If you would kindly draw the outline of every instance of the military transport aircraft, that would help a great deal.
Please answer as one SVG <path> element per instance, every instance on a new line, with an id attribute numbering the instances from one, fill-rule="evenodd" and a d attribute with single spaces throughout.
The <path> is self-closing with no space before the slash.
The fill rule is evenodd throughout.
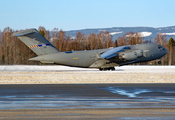
<path id="1" fill-rule="evenodd" d="M 80 51 L 73 51 L 61 52 L 59 51 L 47 40 L 35 29 L 29 29 L 21 31 L 14 33 L 13 32 L 13 36 L 16 36 L 23 42 L 33 51 L 39 56 L 32 58 L 28 59 L 31 60 L 39 61 L 42 63 L 50 63 L 68 66 L 76 67 L 93 68 L 97 68 L 100 70 L 115 70 L 114 66 L 119 66 L 126 65 L 134 63 L 146 62 L 149 61 L 159 59 L 165 55 L 166 55 L 167 51 L 165 48 L 160 45 L 154 44 L 147 44 L 129 45 L 111 48 L 94 50 Z M 162 61 L 157 62 L 160 64 L 161 62 Z"/>

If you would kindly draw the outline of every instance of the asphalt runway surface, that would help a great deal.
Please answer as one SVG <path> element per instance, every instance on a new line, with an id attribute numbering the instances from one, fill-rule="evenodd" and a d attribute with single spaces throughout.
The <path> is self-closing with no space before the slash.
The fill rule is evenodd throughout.
<path id="1" fill-rule="evenodd" d="M 66 119 L 64 118 L 81 119 L 90 118 L 99 119 L 103 118 L 104 119 L 160 119 L 168 118 L 167 119 L 175 119 L 175 84 L 23 84 L 15 85 L 0 85 L 0 119 L 35 119 L 47 119 L 52 118 L 54 119 L 59 118 Z M 35 114 L 40 111 L 40 114 Z M 47 117 L 42 115 L 46 115 L 47 113 Z M 93 113 L 89 113 L 93 111 Z"/>

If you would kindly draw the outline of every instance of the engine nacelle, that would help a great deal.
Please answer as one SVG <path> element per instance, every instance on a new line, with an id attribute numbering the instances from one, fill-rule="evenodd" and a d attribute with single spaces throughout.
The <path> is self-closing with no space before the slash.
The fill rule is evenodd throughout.
<path id="1" fill-rule="evenodd" d="M 137 53 L 134 51 L 130 52 L 124 52 L 119 55 L 119 59 L 123 59 L 124 60 L 129 61 L 137 59 Z"/>
<path id="2" fill-rule="evenodd" d="M 134 52 L 138 53 L 137 54 L 137 58 L 139 58 L 143 56 L 143 50 L 135 50 Z"/>

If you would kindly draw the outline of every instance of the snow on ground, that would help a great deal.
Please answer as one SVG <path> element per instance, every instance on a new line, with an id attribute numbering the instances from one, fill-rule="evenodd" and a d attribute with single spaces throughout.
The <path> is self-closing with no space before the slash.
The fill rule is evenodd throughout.
<path id="1" fill-rule="evenodd" d="M 175 35 L 175 33 L 161 33 L 164 35 Z"/>
<path id="2" fill-rule="evenodd" d="M 123 31 L 119 31 L 121 32 L 113 32 L 108 34 L 112 34 L 111 35 L 123 33 Z"/>
<path id="3" fill-rule="evenodd" d="M 151 35 L 153 33 L 151 32 L 139 32 L 138 34 L 142 37 L 146 37 Z M 131 35 L 130 33 L 130 35 L 126 35 L 126 37 L 130 37 Z M 136 34 L 133 34 L 132 36 L 134 37 Z"/>
<path id="4" fill-rule="evenodd" d="M 151 35 L 153 33 L 151 32 L 140 32 L 139 35 L 140 33 L 142 37 L 146 37 Z"/>
<path id="5" fill-rule="evenodd" d="M 23 65 L 4 65 L 0 66 L 0 84 L 74 84 L 105 83 L 175 83 L 175 66 L 130 66 L 114 67 L 117 69 L 114 71 L 99 71 L 98 69 L 88 68 L 81 68 L 62 66 L 51 65 L 47 66 Z"/>
<path id="6" fill-rule="evenodd" d="M 82 72 L 80 71 L 99 71 L 98 69 L 92 68 L 86 68 L 70 67 L 66 66 L 52 65 L 41 66 L 37 65 L 3 65 L 1 66 L 0 67 L 0 71 L 53 71 L 62 70 L 66 71 L 67 70 L 78 71 Z M 130 65 L 127 66 L 115 67 L 116 71 L 117 69 L 121 69 L 126 71 L 127 70 L 153 70 L 158 69 L 156 70 L 161 70 L 165 71 L 173 69 L 175 70 L 175 66 L 128 66 Z"/>
<path id="7" fill-rule="evenodd" d="M 60 66 L 52 65 L 54 66 L 50 65 L 52 66 L 46 65 L 47 66 L 32 65 L 3 65 L 5 66 L 0 66 L 0 71 L 49 71 L 64 70 L 85 70 L 89 68 L 78 68 L 74 67 Z"/>

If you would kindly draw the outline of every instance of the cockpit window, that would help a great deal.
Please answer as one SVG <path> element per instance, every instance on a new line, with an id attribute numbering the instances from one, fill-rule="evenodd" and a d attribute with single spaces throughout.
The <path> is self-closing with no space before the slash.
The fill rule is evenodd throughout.
<path id="1" fill-rule="evenodd" d="M 159 49 L 161 49 L 163 47 L 159 45 L 158 48 Z"/>

